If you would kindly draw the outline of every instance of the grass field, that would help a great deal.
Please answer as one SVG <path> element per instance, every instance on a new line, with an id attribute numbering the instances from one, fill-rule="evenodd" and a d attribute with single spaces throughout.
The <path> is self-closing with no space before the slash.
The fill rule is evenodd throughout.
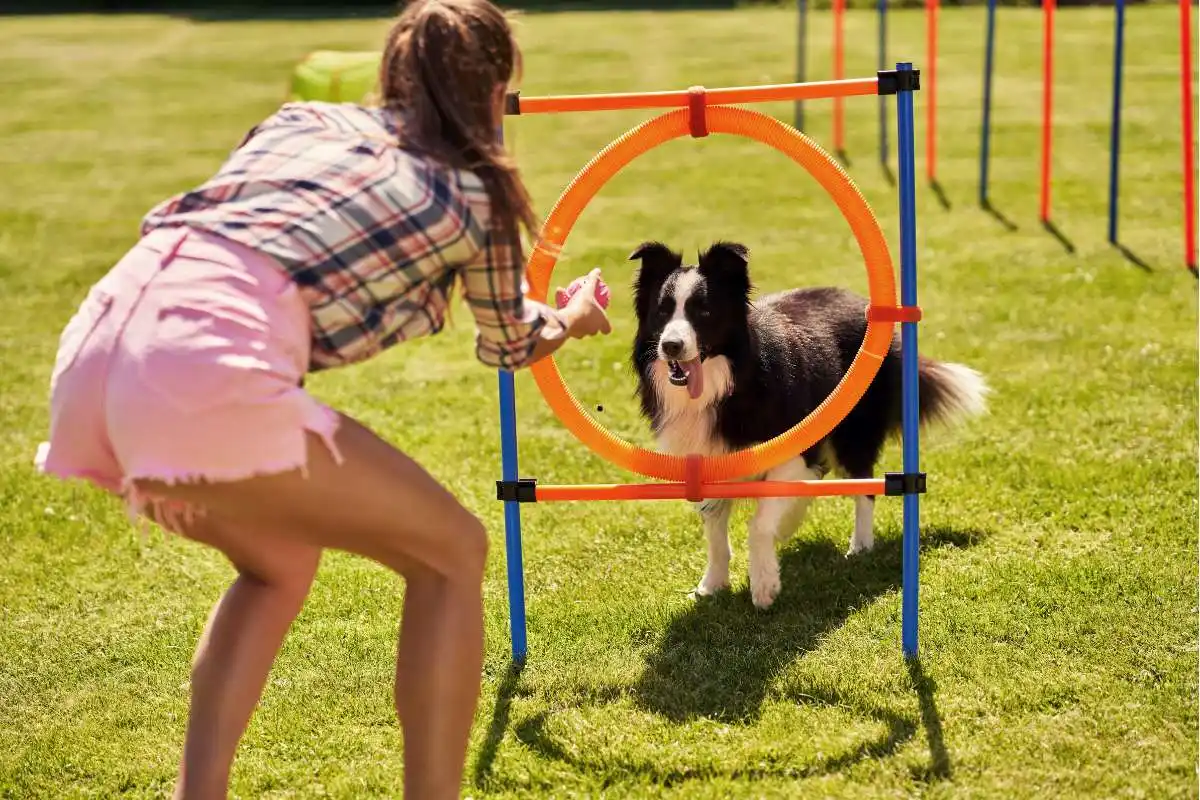
<path id="1" fill-rule="evenodd" d="M 473 363 L 466 310 L 452 331 L 311 382 L 316 395 L 364 420 L 430 468 L 490 524 L 494 545 L 486 588 L 488 657 L 465 794 L 480 797 L 1197 797 L 1197 332 L 1196 281 L 1182 266 L 1177 30 L 1171 6 L 1129 9 L 1123 241 L 1144 269 L 1104 242 L 1111 10 L 1060 12 L 1054 214 L 1074 254 L 1036 223 L 1040 22 L 1034 9 L 1000 12 L 992 201 L 1014 230 L 975 206 L 983 13 L 977 9 L 942 12 L 940 170 L 950 209 L 923 186 L 917 191 L 923 351 L 982 369 L 995 389 L 990 416 L 962 429 L 930 432 L 922 448 L 931 487 L 923 505 L 921 662 L 906 666 L 899 647 L 899 503 L 880 501 L 876 552 L 845 560 L 853 505 L 826 499 L 782 554 L 784 593 L 771 613 L 755 613 L 746 594 L 743 512 L 734 525 L 735 592 L 700 604 L 687 596 L 704 569 L 699 524 L 685 504 L 585 504 L 527 509 L 525 549 L 532 659 L 520 674 L 510 671 L 500 505 L 492 499 L 499 465 L 495 376 Z M 185 725 L 190 654 L 208 611 L 233 574 L 215 554 L 178 539 L 136 537 L 117 503 L 87 488 L 39 478 L 30 463 L 46 424 L 45 392 L 57 334 L 87 288 L 132 244 L 140 215 L 156 200 L 205 178 L 246 130 L 280 101 L 291 65 L 313 48 L 375 48 L 383 21 L 196 23 L 180 18 L 7 17 L 0 28 L 4 107 L 0 114 L 0 278 L 8 307 L 1 320 L 0 458 L 0 798 L 162 796 L 170 791 Z M 625 363 L 632 333 L 626 255 L 643 238 L 661 238 L 690 252 L 718 237 L 745 241 L 761 289 L 830 282 L 864 291 L 867 283 L 847 228 L 811 178 L 754 144 L 717 138 L 667 145 L 634 164 L 596 199 L 571 237 L 562 278 L 599 263 L 614 287 L 614 336 L 574 346 L 560 361 L 569 382 L 615 431 L 645 443 Z M 389 690 L 402 584 L 374 564 L 330 553 L 283 653 L 235 768 L 237 797 L 397 797 L 402 758 Z M 528 94 L 787 81 L 793 67 L 793 17 L 775 9 L 732 12 L 529 15 L 522 22 Z M 643 115 L 621 114 L 518 119 L 509 130 L 541 210 L 592 153 Z M 527 374 L 518 378 L 522 473 L 556 484 L 631 479 L 594 457 L 553 419 Z M 876 163 L 876 102 L 848 102 L 850 168 L 896 247 L 895 194 Z M 849 75 L 874 74 L 874 17 L 863 11 L 848 18 Z M 894 53 L 923 60 L 923 15 L 897 12 L 890 21 Z M 812 78 L 826 75 L 829 17 L 813 17 Z M 812 135 L 828 142 L 829 107 L 809 105 Z"/>

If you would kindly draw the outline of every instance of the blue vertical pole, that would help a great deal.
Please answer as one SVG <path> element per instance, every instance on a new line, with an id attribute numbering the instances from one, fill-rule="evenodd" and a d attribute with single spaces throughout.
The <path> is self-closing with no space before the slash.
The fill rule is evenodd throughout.
<path id="1" fill-rule="evenodd" d="M 504 511 L 506 559 L 513 661 L 524 662 L 527 654 L 526 619 L 524 590 L 520 503 L 516 501 L 506 501 Z M 515 376 L 510 372 L 500 371 L 498 376 L 499 382 L 502 471 L 502 480 L 515 482 L 519 477 L 515 398 Z"/>
<path id="2" fill-rule="evenodd" d="M 917 306 L 916 272 L 915 138 L 913 93 L 910 88 L 901 87 L 897 94 L 900 227 L 901 305 Z M 902 593 L 902 646 L 906 658 L 917 654 L 918 629 L 919 531 L 919 493 L 908 493 L 903 496 Z M 919 472 L 918 422 L 918 348 L 916 323 L 906 322 L 901 324 L 902 386 L 902 450 L 903 470 L 906 475 L 914 475 Z M 898 73 L 912 72 L 912 63 L 901 62 L 896 65 Z"/>
<path id="3" fill-rule="evenodd" d="M 808 4 L 807 0 L 798 0 L 798 37 L 796 83 L 802 83 L 806 81 L 806 64 L 807 18 Z M 804 100 L 797 100 L 795 106 L 794 127 L 800 131 L 804 131 Z"/>
<path id="4" fill-rule="evenodd" d="M 523 574 L 523 564 L 520 503 L 516 501 L 504 501 L 504 519 L 507 575 L 512 653 L 515 662 L 524 663 L 527 653 L 526 616 Z M 513 373 L 501 370 L 498 374 L 498 380 L 502 473 L 502 480 L 516 482 L 519 476 L 515 394 L 515 377 Z M 501 142 L 504 138 L 503 124 L 496 133 Z"/>
<path id="5" fill-rule="evenodd" d="M 1111 244 L 1116 244 L 1118 239 L 1119 170 L 1123 71 L 1123 49 L 1125 14 L 1125 0 L 1116 0 L 1113 85 L 1110 142 L 1110 160 L 1108 240 Z"/>
<path id="6" fill-rule="evenodd" d="M 888 130 L 889 126 L 887 113 L 888 99 L 885 95 L 880 95 L 878 99 L 879 117 L 879 153 L 880 163 L 886 168 L 888 162 L 889 142 Z M 878 30 L 878 70 L 882 71 L 887 68 L 887 35 L 886 30 L 887 0 L 877 0 Z"/>
<path id="7" fill-rule="evenodd" d="M 996 0 L 988 0 L 983 97 L 979 189 L 979 204 L 985 207 L 988 203 L 988 179 L 990 140 L 990 122 L 995 28 Z"/>

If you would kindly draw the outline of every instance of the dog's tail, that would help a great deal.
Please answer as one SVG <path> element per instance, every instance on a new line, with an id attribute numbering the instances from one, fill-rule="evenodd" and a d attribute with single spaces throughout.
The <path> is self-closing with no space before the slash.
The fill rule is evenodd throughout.
<path id="1" fill-rule="evenodd" d="M 991 390 L 982 375 L 974 369 L 961 364 L 941 362 L 921 356 L 918 362 L 919 400 L 919 419 L 923 425 L 931 422 L 954 423 L 985 413 L 987 409 L 987 397 Z"/>

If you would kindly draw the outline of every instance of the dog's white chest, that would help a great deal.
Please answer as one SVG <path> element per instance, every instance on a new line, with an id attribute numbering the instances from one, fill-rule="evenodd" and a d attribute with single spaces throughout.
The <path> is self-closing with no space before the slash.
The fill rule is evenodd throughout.
<path id="1" fill-rule="evenodd" d="M 695 399 L 690 398 L 685 390 L 671 385 L 666 376 L 665 366 L 655 371 L 655 384 L 661 405 L 661 422 L 655 431 L 659 450 L 676 455 L 717 455 L 728 451 L 725 444 L 716 433 L 716 403 L 732 389 L 732 377 L 728 362 L 724 357 L 717 357 L 704 362 L 705 384 L 703 395 Z"/>
<path id="2" fill-rule="evenodd" d="M 675 455 L 715 455 L 724 452 L 725 448 L 715 438 L 715 413 L 710 408 L 702 411 L 673 417 L 665 420 L 661 428 L 656 432 L 659 450 Z"/>

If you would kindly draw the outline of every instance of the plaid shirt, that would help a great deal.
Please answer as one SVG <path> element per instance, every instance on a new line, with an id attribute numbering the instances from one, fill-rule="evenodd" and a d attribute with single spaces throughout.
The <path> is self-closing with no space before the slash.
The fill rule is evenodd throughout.
<path id="1" fill-rule="evenodd" d="M 476 356 L 487 366 L 512 370 L 527 364 L 543 326 L 555 313 L 524 297 L 523 260 L 519 241 L 507 241 L 489 225 L 489 201 L 481 181 L 471 172 L 451 169 L 399 148 L 397 126 L 385 111 L 346 104 L 290 103 L 252 130 L 211 181 L 156 206 L 142 221 L 142 235 L 158 227 L 191 226 L 239 242 L 276 259 L 287 269 L 310 309 L 312 321 L 312 371 L 361 361 L 396 343 L 442 330 L 452 283 L 461 275 L 464 298 L 476 322 Z"/>

